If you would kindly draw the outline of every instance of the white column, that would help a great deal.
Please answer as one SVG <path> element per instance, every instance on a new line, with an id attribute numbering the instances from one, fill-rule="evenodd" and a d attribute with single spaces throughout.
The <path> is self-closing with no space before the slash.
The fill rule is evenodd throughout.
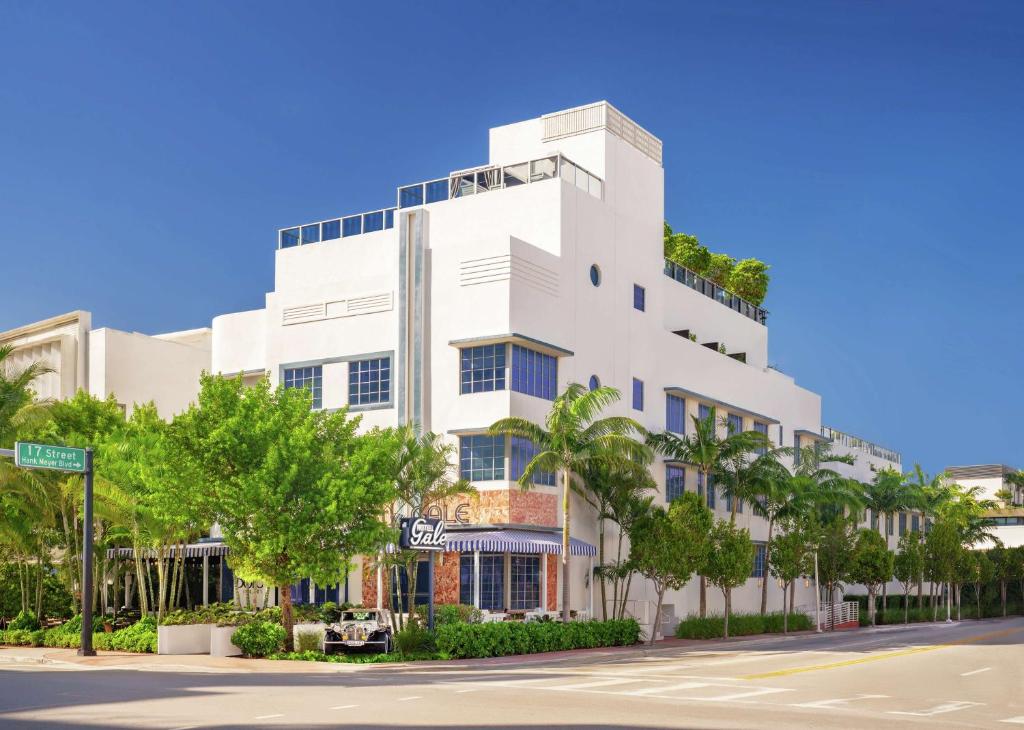
<path id="1" fill-rule="evenodd" d="M 209 556 L 204 554 L 202 561 L 202 571 L 203 581 L 202 598 L 204 607 L 209 605 Z"/>
<path id="2" fill-rule="evenodd" d="M 377 595 L 376 608 L 380 609 L 383 607 L 382 598 L 383 583 L 382 576 L 382 568 L 379 561 L 376 572 Z"/>
<path id="3" fill-rule="evenodd" d="M 473 603 L 475 607 L 479 609 L 481 604 L 480 595 L 480 554 L 479 550 L 475 550 L 473 554 L 474 561 L 473 574 Z"/>

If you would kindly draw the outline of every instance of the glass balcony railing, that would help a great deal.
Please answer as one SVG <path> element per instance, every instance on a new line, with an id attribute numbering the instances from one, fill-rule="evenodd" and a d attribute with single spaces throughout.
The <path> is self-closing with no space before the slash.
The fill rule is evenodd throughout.
<path id="1" fill-rule="evenodd" d="M 886 448 L 852 435 L 824 426 L 820 429 L 822 436 L 832 442 L 848 448 L 858 449 L 876 457 L 900 464 L 901 460 L 901 454 L 891 449 Z"/>
<path id="2" fill-rule="evenodd" d="M 561 155 L 556 155 L 505 166 L 489 166 L 454 172 L 447 177 L 397 188 L 397 207 L 287 228 L 279 230 L 278 248 L 288 248 L 393 228 L 395 210 L 424 205 L 542 181 L 558 177 L 599 199 L 603 198 L 603 181 Z"/>
<path id="3" fill-rule="evenodd" d="M 664 271 L 665 275 L 718 302 L 761 324 L 766 326 L 768 311 L 750 303 L 713 282 L 666 258 Z"/>

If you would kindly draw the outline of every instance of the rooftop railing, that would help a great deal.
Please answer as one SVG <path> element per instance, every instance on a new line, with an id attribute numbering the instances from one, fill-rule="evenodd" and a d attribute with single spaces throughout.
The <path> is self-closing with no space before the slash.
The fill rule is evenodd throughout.
<path id="1" fill-rule="evenodd" d="M 665 275 L 724 305 L 765 326 L 768 312 L 709 280 L 702 277 L 691 270 L 665 258 Z"/>
<path id="2" fill-rule="evenodd" d="M 884 459 L 901 465 L 901 453 L 878 445 L 855 436 L 824 426 L 820 429 L 822 436 L 832 442 L 847 447 L 864 451 L 878 458 Z"/>
<path id="3" fill-rule="evenodd" d="M 558 177 L 599 199 L 603 198 L 603 181 L 561 155 L 551 156 L 505 166 L 487 166 L 453 172 L 447 177 L 400 187 L 397 191 L 397 207 L 291 227 L 279 230 L 278 248 L 288 248 L 393 228 L 395 210 L 424 205 L 542 181 Z"/>

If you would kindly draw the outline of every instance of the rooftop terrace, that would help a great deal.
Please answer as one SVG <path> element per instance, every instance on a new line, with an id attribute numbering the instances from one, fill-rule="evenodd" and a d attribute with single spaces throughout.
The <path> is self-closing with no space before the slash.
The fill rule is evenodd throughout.
<path id="1" fill-rule="evenodd" d="M 850 448 L 861 450 L 874 456 L 901 465 L 901 457 L 900 453 L 852 435 L 824 426 L 820 429 L 822 436 L 834 443 Z"/>

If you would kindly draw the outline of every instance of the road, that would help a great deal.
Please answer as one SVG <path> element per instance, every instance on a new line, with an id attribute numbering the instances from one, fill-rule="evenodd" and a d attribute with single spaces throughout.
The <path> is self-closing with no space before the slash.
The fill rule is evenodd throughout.
<path id="1" fill-rule="evenodd" d="M 286 672 L 270 672 L 163 667 L 149 671 L 58 665 L 0 663 L 0 726 L 6 730 L 40 730 L 44 728 L 154 728 L 158 729 L 324 727 L 375 728 L 759 728 L 859 728 L 884 726 L 944 728 L 1024 728 L 1024 618 L 775 638 L 644 650 L 608 651 L 557 657 L 530 657 L 527 663 L 465 662 L 426 666 L 319 665 L 309 672 L 290 664 Z"/>

